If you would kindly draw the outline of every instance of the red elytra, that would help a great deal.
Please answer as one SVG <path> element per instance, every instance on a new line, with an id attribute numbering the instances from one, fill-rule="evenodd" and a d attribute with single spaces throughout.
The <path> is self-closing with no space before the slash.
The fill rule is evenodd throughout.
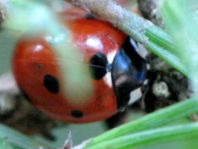
<path id="1" fill-rule="evenodd" d="M 26 94 L 33 105 L 53 118 L 73 123 L 82 123 L 103 120 L 108 118 L 117 112 L 118 106 L 113 88 L 103 79 L 97 80 L 93 79 L 94 89 L 93 96 L 83 104 L 75 105 L 71 104 L 63 92 L 61 87 L 62 79 L 58 68 L 61 60 L 56 57 L 53 49 L 43 37 L 30 37 L 28 38 L 21 38 L 16 45 L 16 46 L 13 58 L 13 71 L 17 82 L 22 91 Z M 88 63 L 93 56 L 99 52 L 107 55 L 118 50 L 125 40 L 125 35 L 110 24 L 99 20 L 74 17 L 73 19 L 68 19 L 68 17 L 63 17 L 63 21 L 66 23 L 72 34 L 74 43 L 76 44 L 84 57 L 84 61 Z M 73 61 L 76 62 L 79 60 L 71 60 L 71 66 Z"/>

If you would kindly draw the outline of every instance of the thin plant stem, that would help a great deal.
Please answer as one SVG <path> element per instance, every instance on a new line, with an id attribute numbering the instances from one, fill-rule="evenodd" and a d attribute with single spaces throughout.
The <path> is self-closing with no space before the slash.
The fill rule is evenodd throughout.
<path id="1" fill-rule="evenodd" d="M 67 1 L 84 8 L 94 13 L 99 17 L 107 21 L 108 21 L 121 30 L 143 45 L 149 50 L 155 54 L 179 71 L 186 75 L 188 74 L 185 68 L 179 58 L 173 54 L 176 48 L 172 39 L 169 35 L 160 28 L 154 25 L 154 24 L 130 11 L 129 11 L 117 4 L 112 0 L 98 0 L 100 1 L 94 0 L 65 0 Z"/>

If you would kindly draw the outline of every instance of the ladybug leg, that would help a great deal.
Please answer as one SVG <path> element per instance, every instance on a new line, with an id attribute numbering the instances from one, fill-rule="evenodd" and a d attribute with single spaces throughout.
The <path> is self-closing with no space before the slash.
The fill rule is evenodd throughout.
<path id="1" fill-rule="evenodd" d="M 156 72 L 152 70 L 147 70 L 147 75 L 148 83 L 145 87 L 143 93 L 144 91 L 144 98 L 142 100 L 141 109 L 145 110 L 146 113 L 150 113 L 156 110 L 154 104 L 155 106 L 155 104 L 157 100 L 157 99 L 152 93 L 152 87 L 151 87 L 155 80 L 156 80 L 157 76 L 157 72 Z"/>
<path id="2" fill-rule="evenodd" d="M 46 129 L 41 130 L 41 135 L 46 139 L 50 141 L 56 141 L 57 139 L 55 135 L 53 134 L 51 133 L 53 132 L 51 132 L 45 128 Z"/>
<path id="3" fill-rule="evenodd" d="M 107 129 L 111 129 L 116 127 L 126 122 L 126 118 L 127 110 L 126 110 L 122 112 L 119 112 L 111 117 L 109 119 L 105 120 L 105 124 L 107 128 Z"/>

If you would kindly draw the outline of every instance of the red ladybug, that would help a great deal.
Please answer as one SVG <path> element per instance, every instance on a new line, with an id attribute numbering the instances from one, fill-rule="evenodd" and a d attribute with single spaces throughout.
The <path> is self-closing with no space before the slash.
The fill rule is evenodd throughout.
<path id="1" fill-rule="evenodd" d="M 85 62 L 90 69 L 93 77 L 94 91 L 93 96 L 83 104 L 73 105 L 63 92 L 61 83 L 63 82 L 58 70 L 61 60 L 56 57 L 53 49 L 43 37 L 21 38 L 16 45 L 16 47 L 13 58 L 13 70 L 17 83 L 26 96 L 33 105 L 53 118 L 73 123 L 81 123 L 97 121 L 106 119 L 112 116 L 121 108 L 126 106 L 129 100 L 129 95 L 132 90 L 140 86 L 145 77 L 145 64 L 143 60 L 136 52 L 129 38 L 110 24 L 106 22 L 94 19 L 81 18 L 77 17 L 71 18 L 66 17 L 62 19 L 64 20 L 71 31 L 76 45 L 78 46 L 84 58 Z M 71 66 L 73 61 L 79 61 L 77 60 L 71 60 Z"/>

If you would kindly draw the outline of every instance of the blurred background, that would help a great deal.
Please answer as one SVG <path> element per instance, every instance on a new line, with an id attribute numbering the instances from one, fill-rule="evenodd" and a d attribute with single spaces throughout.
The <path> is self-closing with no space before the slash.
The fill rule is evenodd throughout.
<path id="1" fill-rule="evenodd" d="M 1 54 L 0 52 L 0 74 L 2 74 L 6 72 L 10 71 L 11 67 L 11 60 L 14 44 L 15 46 L 16 39 L 14 37 L 14 33 L 13 33 L 9 31 L 1 31 L 0 34 L 0 48 L 1 46 L 0 50 Z"/>

